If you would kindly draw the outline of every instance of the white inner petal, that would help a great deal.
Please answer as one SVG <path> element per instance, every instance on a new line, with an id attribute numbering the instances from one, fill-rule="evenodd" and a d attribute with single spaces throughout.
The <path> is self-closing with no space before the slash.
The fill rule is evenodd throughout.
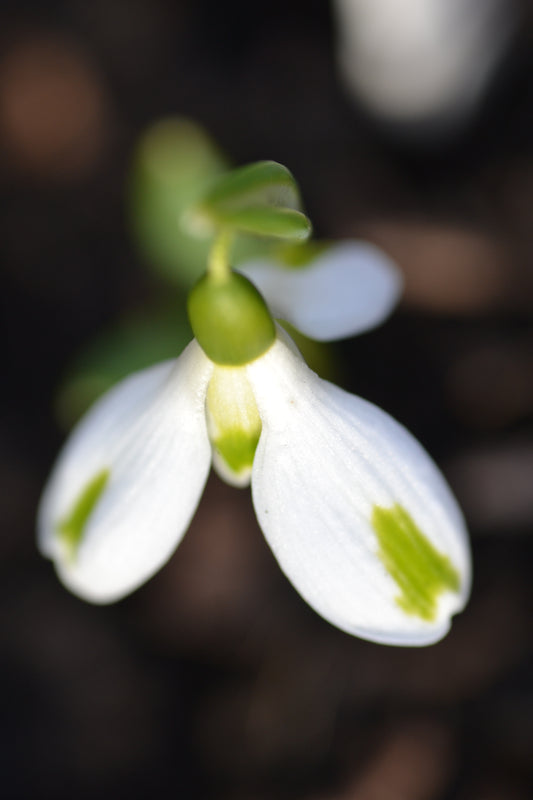
<path id="1" fill-rule="evenodd" d="M 208 431 L 213 447 L 213 464 L 220 477 L 232 485 L 243 487 L 249 485 L 255 452 L 261 431 L 261 422 L 253 393 L 244 367 L 215 366 L 207 391 L 206 408 Z"/>

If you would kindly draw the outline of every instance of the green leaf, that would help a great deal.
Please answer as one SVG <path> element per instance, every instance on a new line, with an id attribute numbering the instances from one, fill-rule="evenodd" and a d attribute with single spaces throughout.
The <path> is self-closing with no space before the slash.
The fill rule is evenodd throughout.
<path id="1" fill-rule="evenodd" d="M 76 355 L 59 387 L 55 404 L 56 415 L 61 425 L 66 429 L 70 428 L 95 400 L 116 383 L 131 373 L 167 359 L 177 357 L 192 338 L 192 333 L 187 318 L 184 301 L 175 299 L 170 306 L 152 308 L 141 312 L 132 312 L 120 319 L 92 341 Z"/>
<path id="2" fill-rule="evenodd" d="M 208 238 L 200 238 L 186 226 L 187 210 L 198 203 L 213 184 L 228 168 L 227 161 L 203 129 L 193 122 L 184 118 L 175 117 L 161 120 L 146 130 L 140 139 L 133 158 L 127 190 L 127 209 L 132 236 L 147 267 L 168 281 L 188 289 L 203 273 L 211 244 L 211 231 Z"/>

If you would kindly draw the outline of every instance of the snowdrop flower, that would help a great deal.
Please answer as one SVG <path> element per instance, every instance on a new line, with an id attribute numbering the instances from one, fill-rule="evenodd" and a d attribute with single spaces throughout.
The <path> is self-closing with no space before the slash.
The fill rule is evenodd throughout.
<path id="1" fill-rule="evenodd" d="M 444 478 L 417 441 L 385 412 L 325 381 L 310 370 L 285 332 L 275 324 L 261 293 L 244 276 L 215 265 L 190 294 L 189 313 L 195 338 L 176 361 L 159 364 L 129 377 L 101 399 L 79 424 L 64 448 L 43 495 L 39 513 L 39 548 L 54 561 L 59 577 L 70 590 L 95 604 L 116 601 L 145 582 L 169 559 L 185 533 L 201 497 L 211 464 L 227 482 L 243 487 L 251 481 L 253 503 L 260 526 L 283 571 L 306 601 L 324 618 L 345 631 L 373 641 L 401 645 L 424 645 L 438 640 L 449 630 L 451 616 L 465 605 L 470 585 L 470 559 L 464 521 Z M 243 270 L 261 287 L 275 312 L 317 338 L 336 338 L 374 326 L 388 314 L 399 294 L 399 278 L 392 264 L 374 247 L 345 243 L 317 255 L 312 265 L 303 271 L 267 270 L 265 263 L 250 264 Z"/>

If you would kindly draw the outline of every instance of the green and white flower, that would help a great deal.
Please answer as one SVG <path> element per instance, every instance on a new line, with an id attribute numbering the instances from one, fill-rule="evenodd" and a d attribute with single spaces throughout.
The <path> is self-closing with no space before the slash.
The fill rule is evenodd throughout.
<path id="1" fill-rule="evenodd" d="M 245 277 L 215 267 L 191 293 L 189 311 L 195 338 L 179 357 L 133 375 L 106 394 L 79 424 L 64 448 L 42 498 L 39 515 L 39 541 L 42 552 L 53 560 L 60 578 L 69 589 L 90 602 L 105 603 L 117 600 L 143 584 L 169 559 L 185 533 L 201 497 L 211 464 L 225 481 L 243 487 L 251 481 L 253 503 L 260 526 L 283 571 L 307 602 L 329 622 L 348 632 L 373 641 L 402 645 L 425 645 L 439 640 L 449 629 L 451 616 L 463 608 L 470 590 L 470 554 L 463 517 L 441 473 L 417 441 L 385 412 L 325 381 L 310 370 L 285 332 L 275 324 L 262 297 Z M 378 250 L 355 243 L 346 243 L 318 253 L 305 270 L 269 270 L 263 262 L 242 269 L 259 286 L 274 312 L 315 338 L 325 340 L 358 333 L 381 322 L 397 301 L 401 282 L 394 267 Z"/>

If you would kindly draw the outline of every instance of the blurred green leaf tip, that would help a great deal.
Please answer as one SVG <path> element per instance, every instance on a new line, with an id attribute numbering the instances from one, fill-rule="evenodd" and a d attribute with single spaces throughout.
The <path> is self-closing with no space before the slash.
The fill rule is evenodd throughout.
<path id="1" fill-rule="evenodd" d="M 189 214 L 189 224 L 200 236 L 222 230 L 280 239 L 291 242 L 305 241 L 312 232 L 311 222 L 301 210 L 300 193 L 295 179 L 287 168 L 275 161 L 263 161 L 239 168 L 223 175 L 215 182 L 200 202 Z"/>
<path id="2" fill-rule="evenodd" d="M 200 277 L 204 270 L 210 244 L 209 238 L 199 238 L 195 232 L 188 229 L 185 219 L 188 210 L 200 201 L 216 179 L 229 170 L 229 163 L 218 147 L 200 126 L 189 119 L 175 117 L 160 120 L 145 131 L 139 141 L 132 160 L 127 199 L 128 211 L 131 233 L 146 266 L 167 281 L 187 289 Z"/>

